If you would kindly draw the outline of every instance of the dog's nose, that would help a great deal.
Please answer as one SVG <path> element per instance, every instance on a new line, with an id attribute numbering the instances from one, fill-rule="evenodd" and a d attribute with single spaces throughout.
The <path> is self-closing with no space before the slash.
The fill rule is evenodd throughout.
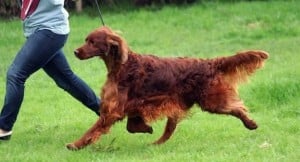
<path id="1" fill-rule="evenodd" d="M 76 56 L 78 55 L 79 51 L 77 50 L 75 50 L 74 53 Z"/>

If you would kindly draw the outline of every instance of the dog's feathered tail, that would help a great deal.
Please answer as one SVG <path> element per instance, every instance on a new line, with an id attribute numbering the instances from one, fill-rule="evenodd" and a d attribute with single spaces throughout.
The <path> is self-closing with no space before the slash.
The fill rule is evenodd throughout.
<path id="1" fill-rule="evenodd" d="M 224 77 L 228 81 L 232 84 L 238 84 L 236 83 L 247 81 L 248 76 L 249 76 L 254 73 L 257 69 L 261 68 L 264 64 L 264 62 L 268 57 L 268 53 L 263 51 L 242 51 L 244 52 L 239 52 L 235 55 L 227 57 L 218 58 L 214 60 L 217 66 L 217 71 L 221 72 Z"/>

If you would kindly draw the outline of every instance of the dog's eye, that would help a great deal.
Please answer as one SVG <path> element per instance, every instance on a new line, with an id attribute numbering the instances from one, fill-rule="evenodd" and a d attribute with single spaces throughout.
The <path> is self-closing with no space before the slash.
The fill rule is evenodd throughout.
<path id="1" fill-rule="evenodd" d="M 94 42 L 93 39 L 92 41 L 91 39 L 90 42 L 93 46 Z"/>

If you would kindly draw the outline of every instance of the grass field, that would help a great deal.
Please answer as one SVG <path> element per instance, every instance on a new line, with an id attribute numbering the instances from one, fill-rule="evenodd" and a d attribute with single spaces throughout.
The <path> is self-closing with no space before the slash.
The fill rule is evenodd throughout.
<path id="1" fill-rule="evenodd" d="M 171 139 L 163 145 L 159 146 L 148 145 L 160 136 L 164 128 L 165 120 L 153 123 L 154 135 L 142 134 L 128 134 L 125 128 L 125 120 L 117 124 L 111 129 L 111 133 L 102 137 L 97 143 L 77 152 L 67 151 L 65 144 L 78 138 L 94 123 L 97 117 L 78 102 L 61 90 L 41 71 L 31 76 L 26 83 L 26 95 L 10 142 L 0 142 L 0 161 L 48 162 L 80 161 L 84 162 L 101 161 L 147 161 L 151 162 L 168 161 L 239 162 L 295 162 L 300 160 L 300 53 L 300 1 L 281 1 L 265 1 L 226 3 L 197 3 L 191 6 L 180 7 L 170 6 L 157 9 L 153 8 L 125 11 L 111 11 L 107 9 L 103 12 L 106 24 L 116 30 L 120 31 L 132 49 L 140 53 L 150 53 L 165 57 L 176 56 L 186 56 L 204 58 L 231 55 L 240 50 L 253 49 L 260 49 L 270 52 L 270 57 L 263 69 L 258 71 L 249 82 L 240 87 L 240 95 L 249 109 L 251 117 L 260 125 L 256 131 L 247 131 L 239 120 L 229 116 L 213 115 L 200 111 L 199 107 L 194 107 L 190 116 L 181 122 Z M 85 36 L 92 30 L 101 25 L 98 16 L 70 14 L 71 32 L 64 50 L 72 69 L 98 93 L 106 77 L 106 70 L 102 61 L 98 59 L 81 61 L 74 57 L 72 51 L 83 43 Z M 25 39 L 22 36 L 21 24 L 19 20 L 0 20 L 0 103 L 2 107 L 5 90 L 5 83 L 6 71 Z"/>

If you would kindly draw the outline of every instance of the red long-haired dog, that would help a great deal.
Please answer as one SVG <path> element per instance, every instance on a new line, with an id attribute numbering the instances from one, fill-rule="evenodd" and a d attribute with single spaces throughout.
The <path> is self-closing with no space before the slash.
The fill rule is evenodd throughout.
<path id="1" fill-rule="evenodd" d="M 186 115 L 188 111 L 195 103 L 199 105 L 202 110 L 212 113 L 232 115 L 240 119 L 246 128 L 252 130 L 257 128 L 257 124 L 248 117 L 246 108 L 238 95 L 237 88 L 238 84 L 246 80 L 248 76 L 255 72 L 259 68 L 263 66 L 264 60 L 268 58 L 268 54 L 263 51 L 248 51 L 240 52 L 233 56 L 210 59 L 188 58 L 162 58 L 151 55 L 140 55 L 130 50 L 125 41 L 108 27 L 102 27 L 90 33 L 86 39 L 86 43 L 75 51 L 75 55 L 80 59 L 87 59 L 98 55 L 104 62 L 108 71 L 107 78 L 101 94 L 102 101 L 100 111 L 100 116 L 96 123 L 78 140 L 67 145 L 67 148 L 73 150 L 80 149 L 96 141 L 102 134 L 106 134 L 115 122 L 128 117 L 127 126 L 127 130 L 131 133 L 152 133 L 153 129 L 149 124 L 153 121 L 163 117 L 167 117 L 167 123 L 163 135 L 153 144 L 160 144 L 168 140 L 174 131 L 178 122 Z"/>

